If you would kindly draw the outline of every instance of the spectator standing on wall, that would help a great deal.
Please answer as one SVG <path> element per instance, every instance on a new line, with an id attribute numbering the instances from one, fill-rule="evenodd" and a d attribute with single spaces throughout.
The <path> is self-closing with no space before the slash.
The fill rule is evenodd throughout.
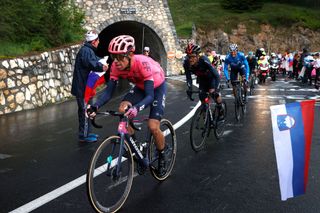
<path id="1" fill-rule="evenodd" d="M 86 109 L 84 97 L 88 76 L 91 71 L 99 72 L 108 71 L 108 64 L 103 65 L 100 61 L 99 63 L 100 58 L 96 55 L 96 51 L 99 44 L 99 40 L 98 33 L 93 30 L 89 30 L 85 35 L 85 41 L 83 45 L 78 52 L 76 57 L 71 91 L 72 95 L 76 96 L 78 107 L 79 130 L 78 135 L 79 142 L 96 142 L 98 135 L 90 133 L 91 127 L 90 129 L 90 124 L 86 118 L 85 113 L 85 109 Z"/>

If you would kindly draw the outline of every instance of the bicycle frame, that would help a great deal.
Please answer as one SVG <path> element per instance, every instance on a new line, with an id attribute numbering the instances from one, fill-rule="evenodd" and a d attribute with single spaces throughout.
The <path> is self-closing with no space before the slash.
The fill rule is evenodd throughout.
<path id="1" fill-rule="evenodd" d="M 211 97 L 210 93 L 207 92 L 206 94 L 207 96 L 201 104 L 200 107 L 203 107 L 205 104 L 206 109 L 210 109 L 205 112 L 207 113 L 208 111 L 209 115 L 209 116 L 206 115 L 206 119 L 208 117 L 209 119 L 209 124 L 214 124 L 215 116 L 212 111 L 210 106 L 211 104 L 213 109 L 214 108 L 216 107 L 216 103 L 214 99 Z M 198 93 L 199 95 L 200 91 L 192 91 L 192 93 Z"/>
<path id="2" fill-rule="evenodd" d="M 96 114 L 112 115 L 121 117 L 118 126 L 118 135 L 120 138 L 120 145 L 121 149 L 119 149 L 119 155 L 117 156 L 123 156 L 124 152 L 124 140 L 126 140 L 127 141 L 129 145 L 131 150 L 137 158 L 139 164 L 141 164 L 146 167 L 149 166 L 150 163 L 148 159 L 148 153 L 147 151 L 146 156 L 143 155 L 133 138 L 132 138 L 128 132 L 129 123 L 135 131 L 136 130 L 140 131 L 141 129 L 136 127 L 133 122 L 129 121 L 128 117 L 121 113 L 113 112 L 114 111 L 111 111 L 107 112 L 99 112 Z M 122 159 L 118 157 L 116 165 L 117 166 L 116 175 L 119 175 L 121 169 L 121 165 Z M 148 130 L 146 140 L 150 141 L 151 135 L 149 131 Z M 97 128 L 102 128 L 102 126 L 97 125 L 93 119 L 92 124 Z M 107 168 L 109 172 L 111 164 L 110 161 Z M 149 149 L 149 142 L 148 145 L 147 149 Z"/>

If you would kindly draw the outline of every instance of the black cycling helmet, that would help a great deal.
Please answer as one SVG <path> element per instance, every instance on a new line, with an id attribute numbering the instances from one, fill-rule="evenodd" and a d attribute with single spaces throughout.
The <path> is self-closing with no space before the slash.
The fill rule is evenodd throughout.
<path id="1" fill-rule="evenodd" d="M 232 44 L 230 44 L 229 49 L 230 52 L 234 51 L 238 51 L 238 45 L 234 43 Z"/>
<path id="2" fill-rule="evenodd" d="M 201 51 L 201 49 L 199 45 L 196 45 L 192 43 L 189 43 L 186 48 L 185 53 L 188 54 L 199 54 Z"/>

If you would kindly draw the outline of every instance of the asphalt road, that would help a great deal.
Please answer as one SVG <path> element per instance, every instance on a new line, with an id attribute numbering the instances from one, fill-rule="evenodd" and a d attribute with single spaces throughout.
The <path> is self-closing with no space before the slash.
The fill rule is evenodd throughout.
<path id="1" fill-rule="evenodd" d="M 255 95 L 249 98 L 247 113 L 242 121 L 236 122 L 234 118 L 233 100 L 230 89 L 224 89 L 222 93 L 224 98 L 227 102 L 228 110 L 227 128 L 224 137 L 218 141 L 211 135 L 206 147 L 202 152 L 196 153 L 191 149 L 189 138 L 190 120 L 176 130 L 178 143 L 177 160 L 172 174 L 164 183 L 159 183 L 148 173 L 134 179 L 132 190 L 126 202 L 119 212 L 151 212 L 155 213 L 170 212 L 249 212 L 320 212 L 320 146 L 320 104 L 316 105 L 311 154 L 308 185 L 306 194 L 286 201 L 281 201 L 271 125 L 270 106 L 304 99 L 319 98 L 320 93 L 310 87 L 305 88 L 293 81 L 280 80 L 257 86 Z M 63 103 L 38 109 L 1 116 L 0 121 L 1 126 L 0 133 L 0 212 L 18 211 L 25 212 L 34 208 L 33 212 L 94 212 L 88 201 L 84 180 L 89 161 L 93 153 L 102 140 L 94 144 L 82 144 L 77 141 L 77 106 L 75 101 L 71 100 Z M 168 90 L 165 117 L 170 119 L 172 123 L 176 123 L 189 113 L 197 103 L 188 100 L 185 94 L 184 76 L 177 76 L 168 80 Z M 115 133 L 117 119 L 102 119 L 97 120 L 106 127 L 95 131 L 103 138 Z M 107 105 L 108 109 L 116 109 L 121 99 L 121 94 Z"/>

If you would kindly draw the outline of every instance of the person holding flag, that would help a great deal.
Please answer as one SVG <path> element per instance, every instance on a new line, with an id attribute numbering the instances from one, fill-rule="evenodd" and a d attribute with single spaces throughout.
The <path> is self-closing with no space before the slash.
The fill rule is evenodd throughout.
<path id="1" fill-rule="evenodd" d="M 96 88 L 101 85 L 106 84 L 107 81 L 109 80 L 110 74 L 109 72 L 101 72 L 91 71 L 88 76 L 87 82 L 85 90 L 84 99 L 86 105 L 88 105 L 91 100 L 96 94 Z M 110 63 L 108 55 L 98 61 L 104 65 L 108 66 L 108 64 L 112 64 Z"/>
<path id="2" fill-rule="evenodd" d="M 104 72 L 108 70 L 108 64 L 102 64 L 99 57 L 95 53 L 99 44 L 99 38 L 97 32 L 93 30 L 89 30 L 85 35 L 85 41 L 83 45 L 77 54 L 75 62 L 75 66 L 73 76 L 71 94 L 75 96 L 77 100 L 78 108 L 79 129 L 78 136 L 79 142 L 97 142 L 97 135 L 90 133 L 90 125 L 86 118 L 85 113 L 86 106 L 84 98 L 85 94 L 85 90 L 87 83 L 88 76 L 91 71 L 100 72 Z"/>

